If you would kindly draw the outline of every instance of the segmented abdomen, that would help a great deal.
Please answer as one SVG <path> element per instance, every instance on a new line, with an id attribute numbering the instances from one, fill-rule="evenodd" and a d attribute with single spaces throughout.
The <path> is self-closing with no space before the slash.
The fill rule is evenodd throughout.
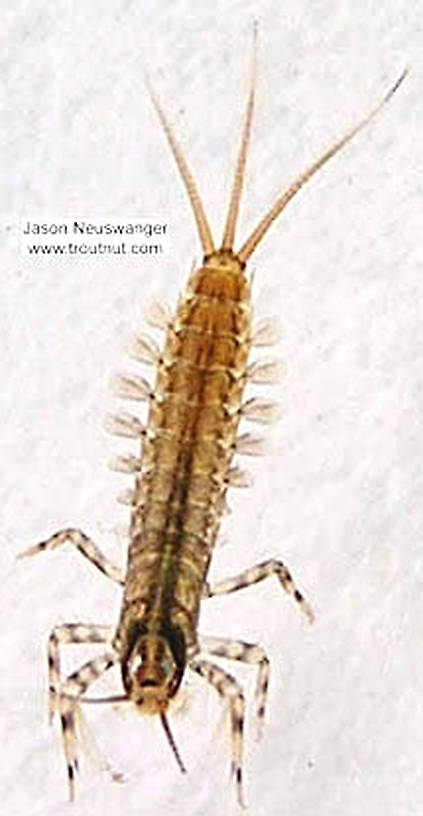
<path id="1" fill-rule="evenodd" d="M 187 292 L 179 304 L 174 320 L 167 330 L 164 351 L 159 363 L 155 388 L 149 409 L 147 432 L 142 451 L 142 471 L 136 481 L 122 613 L 116 640 L 124 643 L 131 624 L 144 622 L 149 631 L 159 630 L 164 618 L 180 626 L 184 632 L 187 647 L 196 643 L 196 626 L 201 595 L 223 507 L 228 475 L 239 418 L 249 346 L 250 323 L 249 286 L 238 262 L 230 272 L 226 260 L 225 269 L 204 267 L 196 271 L 190 280 Z"/>

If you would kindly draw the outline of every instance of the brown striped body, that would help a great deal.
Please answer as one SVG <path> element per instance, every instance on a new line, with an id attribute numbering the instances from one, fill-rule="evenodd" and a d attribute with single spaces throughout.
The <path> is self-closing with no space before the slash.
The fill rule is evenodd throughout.
<path id="1" fill-rule="evenodd" d="M 186 650 L 194 652 L 197 642 L 196 628 L 201 597 L 224 503 L 228 472 L 233 454 L 245 382 L 250 333 L 249 285 L 242 266 L 232 252 L 220 251 L 206 259 L 204 265 L 191 276 L 186 294 L 181 300 L 174 321 L 168 326 L 162 359 L 159 364 L 142 453 L 142 471 L 136 480 L 125 586 L 121 613 L 114 644 L 124 657 L 133 641 L 133 632 L 166 637 L 170 629 L 177 628 Z"/>

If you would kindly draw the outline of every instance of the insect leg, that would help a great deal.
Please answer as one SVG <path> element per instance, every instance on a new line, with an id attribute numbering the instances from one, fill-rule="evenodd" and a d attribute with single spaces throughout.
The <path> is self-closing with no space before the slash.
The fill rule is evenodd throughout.
<path id="1" fill-rule="evenodd" d="M 243 799 L 242 776 L 243 741 L 244 715 L 245 706 L 243 693 L 240 685 L 233 677 L 218 666 L 208 661 L 194 657 L 189 664 L 189 668 L 205 678 L 217 691 L 227 704 L 229 709 L 231 722 L 231 776 L 235 782 L 238 801 L 241 807 L 245 807 Z"/>
<path id="2" fill-rule="evenodd" d="M 270 665 L 269 660 L 263 648 L 255 644 L 248 643 L 241 641 L 236 641 L 225 638 L 209 637 L 201 637 L 199 643 L 201 652 L 205 652 L 214 656 L 219 656 L 231 660 L 237 660 L 244 663 L 255 665 L 258 667 L 258 673 L 255 694 L 258 731 L 258 736 L 260 736 L 264 721 L 267 693 L 269 681 Z"/>
<path id="3" fill-rule="evenodd" d="M 231 578 L 222 580 L 213 586 L 206 584 L 203 591 L 203 598 L 208 598 L 218 595 L 226 594 L 252 585 L 261 581 L 270 576 L 275 575 L 278 579 L 284 590 L 295 599 L 301 610 L 307 617 L 311 623 L 314 619 L 314 614 L 310 605 L 297 588 L 289 571 L 282 562 L 276 559 L 271 559 L 247 569 L 241 573 Z"/>
<path id="4" fill-rule="evenodd" d="M 66 543 L 72 544 L 85 557 L 105 575 L 112 580 L 123 585 L 124 583 L 124 573 L 122 569 L 109 561 L 93 541 L 84 533 L 81 530 L 71 528 L 59 531 L 46 540 L 34 545 L 18 555 L 18 558 L 21 558 L 34 555 L 40 552 L 54 550 Z"/>
<path id="5" fill-rule="evenodd" d="M 79 701 L 89 686 L 114 664 L 118 659 L 117 654 L 110 651 L 88 662 L 68 677 L 61 687 L 57 695 L 57 706 L 59 710 L 62 730 L 63 746 L 67 768 L 70 800 L 74 800 L 74 785 L 75 775 L 78 770 L 78 760 L 76 727 L 82 718 Z"/>
<path id="6" fill-rule="evenodd" d="M 59 694 L 61 685 L 60 668 L 60 656 L 59 649 L 61 645 L 88 643 L 104 643 L 109 641 L 113 634 L 113 628 L 108 626 L 76 623 L 69 623 L 55 627 L 50 634 L 48 644 L 48 666 L 49 688 L 49 721 L 51 725 L 56 707 L 56 700 Z"/>

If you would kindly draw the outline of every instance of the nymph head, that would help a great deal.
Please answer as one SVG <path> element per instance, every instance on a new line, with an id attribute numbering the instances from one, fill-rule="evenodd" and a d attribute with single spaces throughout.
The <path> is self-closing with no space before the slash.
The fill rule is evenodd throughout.
<path id="1" fill-rule="evenodd" d="M 122 679 L 127 698 L 133 702 L 141 713 L 158 714 L 170 745 L 181 771 L 186 772 L 167 719 L 166 711 L 170 701 L 174 696 L 181 682 L 186 662 L 185 640 L 180 629 L 168 624 L 161 632 L 147 632 L 144 627 L 136 627 L 129 639 L 129 649 L 122 662 Z"/>
<path id="2" fill-rule="evenodd" d="M 122 680 L 128 698 L 144 713 L 164 713 L 170 701 L 175 694 L 180 684 L 185 666 L 185 644 L 183 636 L 178 628 L 168 626 L 163 632 L 155 633 L 146 632 L 143 627 L 134 632 L 130 642 L 130 647 L 127 654 L 122 662 Z"/>

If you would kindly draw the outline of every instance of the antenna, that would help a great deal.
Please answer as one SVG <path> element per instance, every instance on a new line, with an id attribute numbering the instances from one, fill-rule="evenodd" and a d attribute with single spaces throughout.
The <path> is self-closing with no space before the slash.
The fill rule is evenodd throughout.
<path id="1" fill-rule="evenodd" d="M 173 736 L 167 719 L 165 714 L 161 711 L 160 717 L 165 733 L 172 750 L 180 769 L 183 774 L 187 772 L 180 755 Z"/>

